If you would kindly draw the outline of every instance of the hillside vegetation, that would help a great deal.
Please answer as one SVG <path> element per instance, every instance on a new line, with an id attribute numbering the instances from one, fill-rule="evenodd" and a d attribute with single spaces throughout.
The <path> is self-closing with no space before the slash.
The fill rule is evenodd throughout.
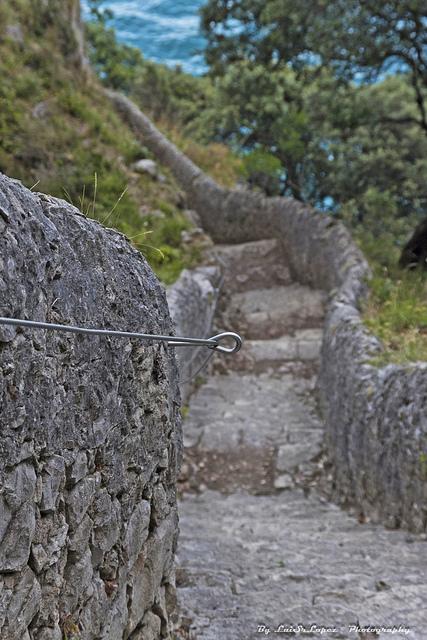
<path id="1" fill-rule="evenodd" d="M 0 4 L 0 170 L 8 175 L 22 180 L 26 186 L 70 201 L 91 217 L 126 234 L 145 255 L 162 280 L 167 283 L 174 280 L 184 266 L 193 265 L 198 258 L 198 248 L 181 243 L 181 234 L 191 226 L 185 214 L 185 198 L 166 169 L 160 167 L 160 180 L 133 170 L 133 165 L 138 159 L 151 157 L 149 151 L 135 141 L 134 135 L 120 119 L 102 92 L 96 78 L 88 78 L 79 65 L 76 55 L 76 42 L 65 9 L 66 4 L 52 0 L 47 3 L 36 0 L 19 0 Z M 221 166 L 225 148 L 219 144 L 209 150 L 195 145 L 181 136 L 181 144 L 192 151 L 197 160 L 207 159 L 212 168 Z"/>

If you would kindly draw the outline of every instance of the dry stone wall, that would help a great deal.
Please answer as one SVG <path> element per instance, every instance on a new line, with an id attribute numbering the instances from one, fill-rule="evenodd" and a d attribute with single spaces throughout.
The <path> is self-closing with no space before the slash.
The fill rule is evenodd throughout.
<path id="1" fill-rule="evenodd" d="M 120 338 L 105 338 L 0 326 L 0 637 L 5 640 L 60 640 L 65 637 L 83 640 L 168 638 L 174 604 L 174 553 L 177 537 L 176 476 L 181 454 L 181 439 L 176 366 L 173 351 L 165 346 Z M 143 257 L 119 234 L 88 219 L 68 203 L 28 191 L 21 184 L 0 174 L 0 315 L 60 323 L 167 334 L 172 330 L 165 294 Z"/>
<path id="2" fill-rule="evenodd" d="M 289 198 L 265 198 L 247 191 L 222 189 L 169 142 L 131 101 L 115 93 L 107 92 L 117 109 L 162 162 L 171 168 L 180 184 L 186 191 L 190 206 L 198 212 L 203 227 L 218 243 L 237 243 L 276 237 L 281 240 L 292 275 L 297 281 L 331 292 L 325 325 L 319 383 L 320 398 L 326 425 L 325 446 L 332 468 L 333 490 L 336 501 L 357 505 L 364 515 L 392 526 L 403 526 L 415 531 L 427 531 L 427 368 L 425 363 L 378 368 L 368 363 L 381 349 L 381 344 L 365 329 L 360 316 L 360 304 L 367 291 L 366 280 L 369 275 L 368 265 L 345 228 L 331 218 Z"/>
<path id="3" fill-rule="evenodd" d="M 222 278 L 220 268 L 215 265 L 189 270 L 185 269 L 175 283 L 168 288 L 167 296 L 170 312 L 173 319 L 177 335 L 192 337 L 209 338 L 212 334 L 213 323 L 221 285 Z M 198 373 L 209 355 L 209 351 L 204 347 L 186 348 L 177 348 L 177 360 L 180 377 L 180 390 L 183 403 L 187 402 Z"/>

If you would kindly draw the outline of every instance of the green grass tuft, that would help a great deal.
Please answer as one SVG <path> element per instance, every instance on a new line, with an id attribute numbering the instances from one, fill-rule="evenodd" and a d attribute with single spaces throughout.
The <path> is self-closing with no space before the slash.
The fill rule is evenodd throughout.
<path id="1" fill-rule="evenodd" d="M 390 363 L 403 364 L 418 361 L 427 361 L 427 273 L 419 271 L 409 272 L 373 265 L 374 275 L 370 282 L 370 295 L 363 309 L 363 317 L 366 325 L 383 343 L 384 351 L 370 362 L 377 366 L 383 366 Z"/>

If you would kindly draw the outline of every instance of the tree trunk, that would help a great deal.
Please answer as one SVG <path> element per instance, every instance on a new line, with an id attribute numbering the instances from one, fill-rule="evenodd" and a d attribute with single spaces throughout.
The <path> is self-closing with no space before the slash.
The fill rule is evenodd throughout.
<path id="1" fill-rule="evenodd" d="M 427 269 L 427 217 L 416 227 L 413 234 L 403 249 L 399 261 L 399 266 L 407 268 L 414 268 L 420 266 L 424 269 Z"/>

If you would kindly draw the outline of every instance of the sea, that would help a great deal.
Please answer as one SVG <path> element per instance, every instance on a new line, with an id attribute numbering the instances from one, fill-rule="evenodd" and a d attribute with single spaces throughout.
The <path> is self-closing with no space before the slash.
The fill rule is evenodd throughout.
<path id="1" fill-rule="evenodd" d="M 206 70 L 203 53 L 205 46 L 205 41 L 200 31 L 200 21 L 199 10 L 206 0 L 106 0 L 99 5 L 101 9 L 110 9 L 114 15 L 111 25 L 115 28 L 118 40 L 122 42 L 139 48 L 145 57 L 172 67 L 180 66 L 184 71 L 194 75 L 202 75 Z M 89 19 L 88 0 L 82 0 L 83 19 Z"/>

